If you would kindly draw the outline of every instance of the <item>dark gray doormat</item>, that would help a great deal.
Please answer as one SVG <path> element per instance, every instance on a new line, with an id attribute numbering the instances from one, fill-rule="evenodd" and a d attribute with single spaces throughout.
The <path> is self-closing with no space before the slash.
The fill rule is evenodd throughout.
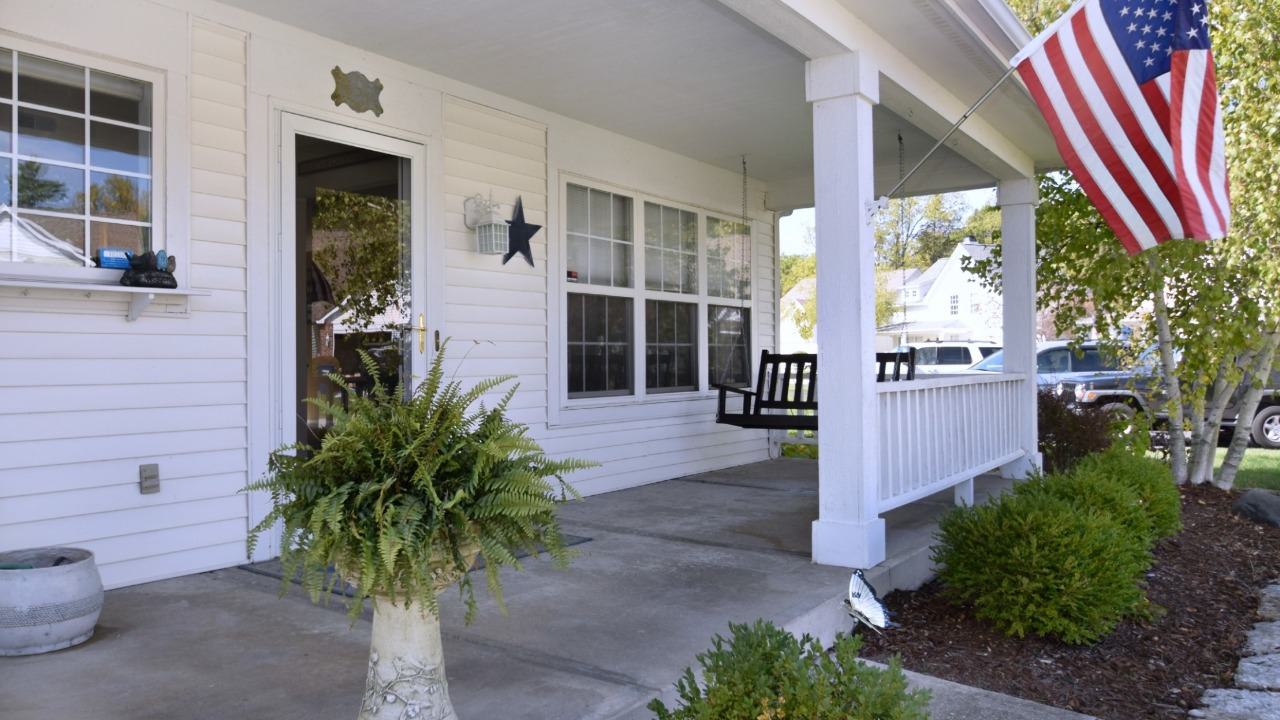
<path id="1" fill-rule="evenodd" d="M 277 579 L 283 579 L 283 572 L 278 558 L 257 563 L 241 565 L 237 568 L 253 573 Z M 324 587 L 332 587 L 333 594 L 349 597 L 354 596 L 354 588 L 348 583 L 340 581 L 334 582 L 334 570 L 332 566 L 326 570 Z M 578 545 L 591 541 L 591 537 L 564 534 L 565 547 Z M 479 570 L 484 569 L 484 560 L 479 558 L 472 569 Z M 530 554 L 522 550 L 516 553 L 516 558 L 524 558 Z M 292 579 L 293 584 L 301 585 L 301 575 Z"/>

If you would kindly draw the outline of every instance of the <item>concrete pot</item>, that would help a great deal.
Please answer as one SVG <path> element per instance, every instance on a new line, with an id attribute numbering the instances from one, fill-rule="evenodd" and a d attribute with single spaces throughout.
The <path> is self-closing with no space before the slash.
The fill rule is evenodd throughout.
<path id="1" fill-rule="evenodd" d="M 91 550 L 66 547 L 47 547 L 0 552 L 0 564 L 30 565 L 22 569 L 0 569 L 0 656 L 30 655 L 61 649 L 84 642 L 92 636 L 103 602 L 103 586 Z"/>
<path id="2" fill-rule="evenodd" d="M 369 667 L 359 720 L 385 720 L 409 718 L 420 720 L 458 720 L 448 694 L 438 616 L 415 604 L 409 608 L 393 605 L 387 597 L 375 597 Z"/>

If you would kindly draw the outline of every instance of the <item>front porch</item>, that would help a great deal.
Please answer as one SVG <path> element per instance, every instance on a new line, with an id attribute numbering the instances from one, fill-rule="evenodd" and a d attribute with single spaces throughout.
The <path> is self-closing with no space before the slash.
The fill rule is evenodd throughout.
<path id="1" fill-rule="evenodd" d="M 818 511 L 817 462 L 782 459 L 595 496 L 563 509 L 565 532 L 591 539 L 577 546 L 581 556 L 563 573 L 537 561 L 505 578 L 507 618 L 487 603 L 474 626 L 464 627 L 456 597 L 443 597 L 446 657 L 453 702 L 463 720 L 648 720 L 644 705 L 661 694 L 671 706 L 673 682 L 729 623 L 765 618 L 794 630 L 828 638 L 852 625 L 837 602 L 845 593 L 848 571 L 809 562 L 810 525 Z M 349 629 L 340 603 L 314 607 L 296 590 L 277 600 L 278 580 L 235 568 L 110 591 L 94 638 L 82 646 L 48 654 L 3 660 L 0 687 L 8 720 L 183 717 L 189 720 L 268 717 L 348 720 L 357 715 L 370 637 L 367 617 Z M 930 576 L 928 552 L 934 517 L 953 501 L 948 491 L 887 512 L 888 559 L 867 574 L 879 591 L 918 585 Z M 934 689 L 933 717 L 1067 718 L 1064 712 L 919 676 L 913 678 Z M 1007 482 L 991 475 L 977 478 L 974 496 L 980 500 Z"/>

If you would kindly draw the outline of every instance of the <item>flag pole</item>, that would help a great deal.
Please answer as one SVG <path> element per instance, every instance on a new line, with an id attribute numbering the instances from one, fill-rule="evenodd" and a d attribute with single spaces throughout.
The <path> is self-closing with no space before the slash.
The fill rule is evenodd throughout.
<path id="1" fill-rule="evenodd" d="M 893 197 L 903 186 L 910 177 L 953 135 L 963 122 L 967 120 L 1016 70 L 1016 66 L 1011 66 L 1007 70 L 954 124 L 914 166 L 899 181 L 890 192 L 886 194 L 886 198 Z"/>

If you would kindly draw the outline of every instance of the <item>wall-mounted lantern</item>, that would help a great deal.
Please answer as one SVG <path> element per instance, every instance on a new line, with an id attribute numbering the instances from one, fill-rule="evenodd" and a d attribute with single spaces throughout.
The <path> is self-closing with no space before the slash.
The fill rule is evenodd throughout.
<path id="1" fill-rule="evenodd" d="M 467 227 L 476 231 L 477 251 L 482 254 L 504 254 L 508 251 L 509 233 L 509 225 L 500 212 L 500 204 L 491 198 L 487 200 L 478 194 L 464 201 L 464 222 Z"/>

